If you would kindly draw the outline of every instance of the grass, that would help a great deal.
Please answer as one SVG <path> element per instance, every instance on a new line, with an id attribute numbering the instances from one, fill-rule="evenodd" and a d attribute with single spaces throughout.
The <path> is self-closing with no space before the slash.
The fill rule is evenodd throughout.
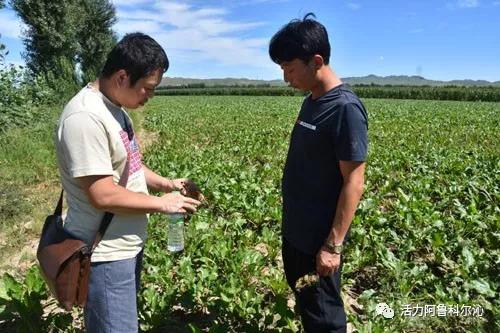
<path id="1" fill-rule="evenodd" d="M 34 249 L 45 217 L 55 206 L 60 188 L 58 184 L 58 176 L 53 145 L 53 137 L 57 116 L 60 111 L 56 108 L 45 108 L 50 120 L 34 124 L 29 127 L 12 129 L 0 135 L 0 176 L 1 180 L 0 197 L 0 274 L 7 271 L 18 273 L 22 272 L 34 262 Z"/>

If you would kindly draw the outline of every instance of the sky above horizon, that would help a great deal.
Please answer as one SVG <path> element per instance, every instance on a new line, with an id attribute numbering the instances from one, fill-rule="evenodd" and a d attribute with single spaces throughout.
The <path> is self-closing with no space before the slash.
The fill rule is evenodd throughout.
<path id="1" fill-rule="evenodd" d="M 282 79 L 281 69 L 268 58 L 268 43 L 273 34 L 292 19 L 301 18 L 309 12 L 314 12 L 318 20 L 327 28 L 332 49 L 331 65 L 340 77 L 374 75 L 418 75 L 435 80 L 472 79 L 477 80 L 500 81 L 500 0 L 485 0 L 361 1 L 311 0 L 307 1 L 281 0 L 197 0 L 179 1 L 141 0 L 114 0 L 118 19 L 114 29 L 120 37 L 129 32 L 141 31 L 152 36 L 165 48 L 171 64 L 166 76 L 173 77 L 206 78 L 244 77 L 252 79 Z M 9 51 L 5 61 L 16 64 L 23 64 L 22 22 L 9 7 L 0 10 L 0 42 L 5 44 Z"/>

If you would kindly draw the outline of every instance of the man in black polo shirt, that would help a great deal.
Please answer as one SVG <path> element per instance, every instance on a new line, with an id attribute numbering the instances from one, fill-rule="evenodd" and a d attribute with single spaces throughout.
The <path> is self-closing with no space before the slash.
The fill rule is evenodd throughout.
<path id="1" fill-rule="evenodd" d="M 310 93 L 304 100 L 292 133 L 282 181 L 283 209 L 283 259 L 286 278 L 296 297 L 304 328 L 308 332 L 346 332 L 346 317 L 340 293 L 341 287 L 340 281 L 342 264 L 341 253 L 353 217 L 363 191 L 365 161 L 367 153 L 367 113 L 361 101 L 336 75 L 329 65 L 330 47 L 326 28 L 314 19 L 314 14 L 307 14 L 304 19 L 292 21 L 275 34 L 271 40 L 269 50 L 270 58 L 281 67 L 284 73 L 284 80 L 293 87 Z M 317 282 L 301 287 L 297 283 L 304 280 L 303 276 L 319 275 Z"/>

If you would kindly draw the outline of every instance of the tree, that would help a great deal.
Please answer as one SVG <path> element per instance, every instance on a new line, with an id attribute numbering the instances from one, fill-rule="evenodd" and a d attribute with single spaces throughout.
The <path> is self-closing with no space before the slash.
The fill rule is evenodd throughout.
<path id="1" fill-rule="evenodd" d="M 11 0 L 11 4 L 13 8 L 26 25 L 28 29 L 23 32 L 24 36 L 23 40 L 26 50 L 23 55 L 27 66 L 34 74 L 46 73 L 51 72 L 57 73 L 61 69 L 59 65 L 61 58 L 67 59 L 75 69 L 76 63 L 76 56 L 79 47 L 77 41 L 78 34 L 81 29 L 82 19 L 82 14 L 78 9 L 77 0 L 56 1 L 44 0 Z"/>
<path id="2" fill-rule="evenodd" d="M 56 77 L 63 71 L 69 70 L 73 73 L 62 73 L 65 78 L 73 77 L 77 80 L 77 64 L 79 64 L 83 79 L 95 77 L 103 63 L 108 52 L 116 42 L 116 38 L 111 28 L 116 19 L 114 6 L 107 0 L 67 0 L 63 1 L 41 0 L 10 0 L 13 8 L 27 26 L 23 41 L 27 51 L 23 55 L 29 69 L 35 74 L 52 75 Z"/>
<path id="3" fill-rule="evenodd" d="M 117 41 L 116 34 L 112 31 L 112 27 L 116 20 L 116 15 L 114 6 L 107 0 L 84 0 L 82 2 L 87 18 L 84 24 L 84 29 L 80 32 L 79 37 L 80 52 L 78 56 L 78 60 L 81 66 L 83 82 L 87 82 L 93 80 L 97 77 L 105 62 L 108 53 Z"/>

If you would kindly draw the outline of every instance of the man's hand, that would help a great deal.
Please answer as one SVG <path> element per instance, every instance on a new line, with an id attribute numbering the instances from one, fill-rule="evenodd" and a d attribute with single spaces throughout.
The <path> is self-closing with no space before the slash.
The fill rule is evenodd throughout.
<path id="1" fill-rule="evenodd" d="M 177 191 L 181 191 L 184 187 L 184 183 L 189 180 L 186 178 L 181 178 L 177 179 L 170 179 L 170 190 L 165 192 Z"/>
<path id="2" fill-rule="evenodd" d="M 322 247 L 319 251 L 316 256 L 316 270 L 319 276 L 328 276 L 332 274 L 339 269 L 341 257 L 340 254 L 331 253 Z"/>
<path id="3" fill-rule="evenodd" d="M 100 175 L 96 176 L 87 176 L 78 178 L 81 186 L 87 195 L 92 206 L 103 211 L 108 211 L 117 214 L 128 214 L 151 213 L 155 212 L 164 213 L 191 213 L 196 211 L 196 207 L 200 205 L 200 201 L 195 199 L 184 196 L 179 193 L 169 193 L 160 197 L 152 196 L 142 193 L 133 192 L 114 184 L 112 175 Z"/>
<path id="4" fill-rule="evenodd" d="M 173 179 L 163 178 L 162 176 L 163 180 L 159 189 L 160 191 L 165 193 L 169 193 L 173 191 L 181 191 L 184 187 L 185 182 L 189 180 L 186 178 Z"/>
<path id="5" fill-rule="evenodd" d="M 169 214 L 176 213 L 192 213 L 196 212 L 196 206 L 200 205 L 200 201 L 189 197 L 184 196 L 179 193 L 168 193 L 158 198 L 162 204 L 161 212 Z"/>

